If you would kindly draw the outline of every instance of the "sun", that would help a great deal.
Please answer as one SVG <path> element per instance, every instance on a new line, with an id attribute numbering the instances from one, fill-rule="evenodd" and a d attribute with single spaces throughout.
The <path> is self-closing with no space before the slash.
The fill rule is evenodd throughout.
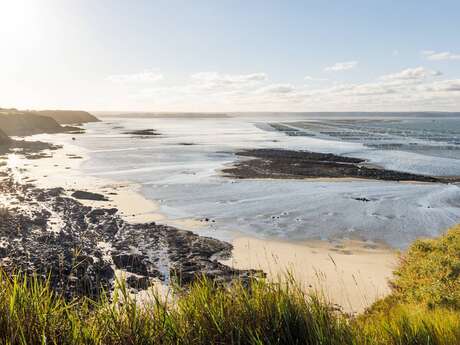
<path id="1" fill-rule="evenodd" d="M 32 30 L 37 23 L 38 16 L 39 2 L 34 0 L 0 0 L 0 35 L 4 35 L 11 39 L 22 35 L 30 30 Z"/>

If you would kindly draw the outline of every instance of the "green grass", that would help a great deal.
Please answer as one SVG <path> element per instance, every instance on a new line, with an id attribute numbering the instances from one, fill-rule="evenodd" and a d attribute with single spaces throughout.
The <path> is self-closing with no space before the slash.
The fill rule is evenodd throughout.
<path id="1" fill-rule="evenodd" d="M 111 298 L 104 296 L 97 302 L 86 298 L 68 302 L 50 289 L 48 282 L 18 274 L 10 276 L 0 271 L 0 344 L 223 344 L 307 344 L 336 345 L 358 344 L 397 345 L 414 344 L 435 345 L 460 344 L 460 322 L 458 277 L 454 268 L 458 266 L 460 230 L 457 226 L 439 239 L 415 242 L 403 257 L 393 284 L 393 291 L 391 295 L 375 304 L 364 313 L 353 317 L 345 314 L 333 307 L 317 294 L 309 294 L 303 290 L 290 278 L 278 283 L 261 279 L 245 284 L 239 281 L 225 287 L 203 278 L 186 290 L 176 289 L 174 295 L 167 299 L 153 293 L 148 303 L 140 304 L 128 292 L 124 284 L 119 284 Z"/>
<path id="2" fill-rule="evenodd" d="M 396 277 L 392 283 L 394 293 L 393 298 L 398 302 L 407 302 L 425 305 L 430 308 L 437 307 L 445 307 L 460 310 L 460 226 L 456 226 L 448 231 L 442 236 L 436 239 L 419 240 L 414 242 L 403 257 L 399 266 L 395 273 Z"/>
<path id="3" fill-rule="evenodd" d="M 412 304 L 404 304 L 395 306 L 387 310 L 376 313 L 369 313 L 358 317 L 354 322 L 356 340 L 356 344 L 399 345 L 445 345 L 460 344 L 460 313 L 447 309 L 430 309 Z"/>

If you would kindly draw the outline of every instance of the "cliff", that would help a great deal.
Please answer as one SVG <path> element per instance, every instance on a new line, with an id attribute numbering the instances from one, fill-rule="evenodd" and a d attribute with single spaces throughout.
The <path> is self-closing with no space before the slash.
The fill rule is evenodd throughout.
<path id="1" fill-rule="evenodd" d="M 0 131 L 0 146 L 6 145 L 11 143 L 11 139 L 1 130 Z"/>
<path id="2" fill-rule="evenodd" d="M 25 136 L 43 133 L 57 133 L 66 131 L 67 129 L 59 124 L 52 118 L 40 115 L 36 112 L 8 111 L 0 111 L 0 128 L 7 136 Z"/>
<path id="3" fill-rule="evenodd" d="M 74 124 L 92 122 L 96 122 L 100 121 L 96 117 L 85 111 L 67 110 L 45 110 L 36 112 L 40 115 L 49 117 L 53 119 L 60 124 Z"/>

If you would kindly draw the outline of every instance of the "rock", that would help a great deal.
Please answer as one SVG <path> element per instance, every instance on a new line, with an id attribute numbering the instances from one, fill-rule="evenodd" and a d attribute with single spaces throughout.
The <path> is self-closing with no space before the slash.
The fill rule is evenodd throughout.
<path id="1" fill-rule="evenodd" d="M 132 288 L 138 290 L 145 290 L 149 288 L 151 284 L 150 278 L 146 277 L 140 277 L 132 275 L 126 279 L 126 281 L 127 285 Z"/>
<path id="2" fill-rule="evenodd" d="M 62 188 L 43 189 L 27 184 L 16 183 L 11 175 L 7 174 L 0 182 L 0 193 L 13 201 L 8 213 L 15 216 L 0 217 L 0 236 L 2 243 L 0 250 L 0 265 L 7 272 L 15 272 L 19 269 L 26 274 L 36 274 L 44 279 L 49 276 L 51 286 L 57 293 L 61 293 L 70 300 L 76 297 L 85 296 L 96 299 L 103 291 L 111 292 L 115 275 L 112 265 L 129 273 L 127 283 L 133 289 L 144 289 L 149 286 L 152 278 L 157 278 L 165 281 L 176 280 L 185 285 L 204 275 L 219 282 L 229 283 L 236 277 L 240 277 L 246 281 L 256 274 L 263 274 L 259 271 L 237 270 L 221 264 L 216 260 L 230 256 L 232 245 L 216 239 L 200 236 L 192 232 L 154 223 L 131 224 L 120 217 L 116 208 L 93 208 L 82 204 L 77 200 L 65 195 Z"/>
<path id="3" fill-rule="evenodd" d="M 454 182 L 456 179 L 432 176 L 428 176 L 364 166 L 364 160 L 352 157 L 340 156 L 332 154 L 306 151 L 300 151 L 277 149 L 253 149 L 236 152 L 237 156 L 251 157 L 254 159 L 246 159 L 241 161 L 237 161 L 232 167 L 223 169 L 223 171 L 227 176 L 235 178 L 265 178 L 288 179 L 323 178 L 361 178 L 378 180 L 401 181 L 437 182 L 444 183 Z"/>
<path id="4" fill-rule="evenodd" d="M 363 197 L 359 197 L 357 198 L 353 198 L 353 199 L 358 201 L 367 202 L 371 201 L 370 199 Z"/>
<path id="5" fill-rule="evenodd" d="M 126 134 L 127 134 L 139 136 L 155 136 L 160 135 L 156 130 L 152 129 L 141 129 L 143 130 L 139 130 L 127 131 L 123 133 Z"/>
<path id="6" fill-rule="evenodd" d="M 144 256 L 137 254 L 121 254 L 117 255 L 112 255 L 112 259 L 117 268 L 124 269 L 129 272 L 134 273 L 141 275 L 148 276 L 149 274 L 147 267 L 144 261 Z"/>
<path id="7" fill-rule="evenodd" d="M 98 193 L 94 193 L 85 191 L 76 191 L 72 193 L 71 196 L 78 199 L 92 200 L 99 201 L 107 201 L 110 200 L 103 195 Z"/>

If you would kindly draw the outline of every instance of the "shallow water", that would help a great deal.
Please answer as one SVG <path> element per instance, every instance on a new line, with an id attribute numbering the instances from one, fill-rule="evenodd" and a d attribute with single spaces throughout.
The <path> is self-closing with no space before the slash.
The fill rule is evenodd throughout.
<path id="1" fill-rule="evenodd" d="M 360 133 L 364 132 L 363 127 L 384 129 L 380 132 L 391 133 L 393 141 L 435 146 L 427 155 L 417 149 L 382 149 L 369 145 L 373 134 L 351 140 L 307 130 L 312 136 L 291 136 L 266 124 L 276 122 L 302 129 L 299 123 L 306 121 L 298 115 L 289 117 L 240 117 L 195 119 L 181 118 L 103 118 L 104 122 L 87 124 L 87 133 L 79 136 L 73 143 L 68 135 L 44 136 L 49 140 L 79 145 L 87 151 L 90 158 L 81 166 L 87 174 L 99 177 L 141 183 L 144 196 L 160 201 L 161 211 L 171 219 L 209 219 L 202 222 L 205 234 L 227 239 L 234 230 L 262 237 L 275 237 L 298 240 L 317 238 L 361 238 L 374 241 L 382 240 L 396 247 L 404 247 L 417 237 L 437 235 L 446 228 L 460 221 L 460 188 L 456 185 L 402 183 L 377 181 L 236 180 L 220 177 L 219 170 L 236 159 L 233 152 L 245 148 L 275 148 L 300 149 L 361 157 L 386 168 L 424 174 L 443 175 L 460 175 L 460 159 L 455 155 L 444 152 L 443 146 L 456 144 L 455 134 L 447 132 L 460 124 L 459 120 L 430 127 L 434 123 L 424 119 L 409 125 L 405 121 L 383 123 L 375 120 L 360 126 Z M 162 135 L 142 138 L 123 133 L 128 130 L 154 128 Z M 398 126 L 410 126 L 417 133 L 433 134 L 424 139 L 406 132 L 406 139 Z M 440 130 L 452 139 L 448 143 L 441 140 Z M 328 123 L 341 132 L 340 124 Z M 368 203 L 355 198 L 368 198 Z M 399 134 L 395 140 L 395 126 Z"/>

